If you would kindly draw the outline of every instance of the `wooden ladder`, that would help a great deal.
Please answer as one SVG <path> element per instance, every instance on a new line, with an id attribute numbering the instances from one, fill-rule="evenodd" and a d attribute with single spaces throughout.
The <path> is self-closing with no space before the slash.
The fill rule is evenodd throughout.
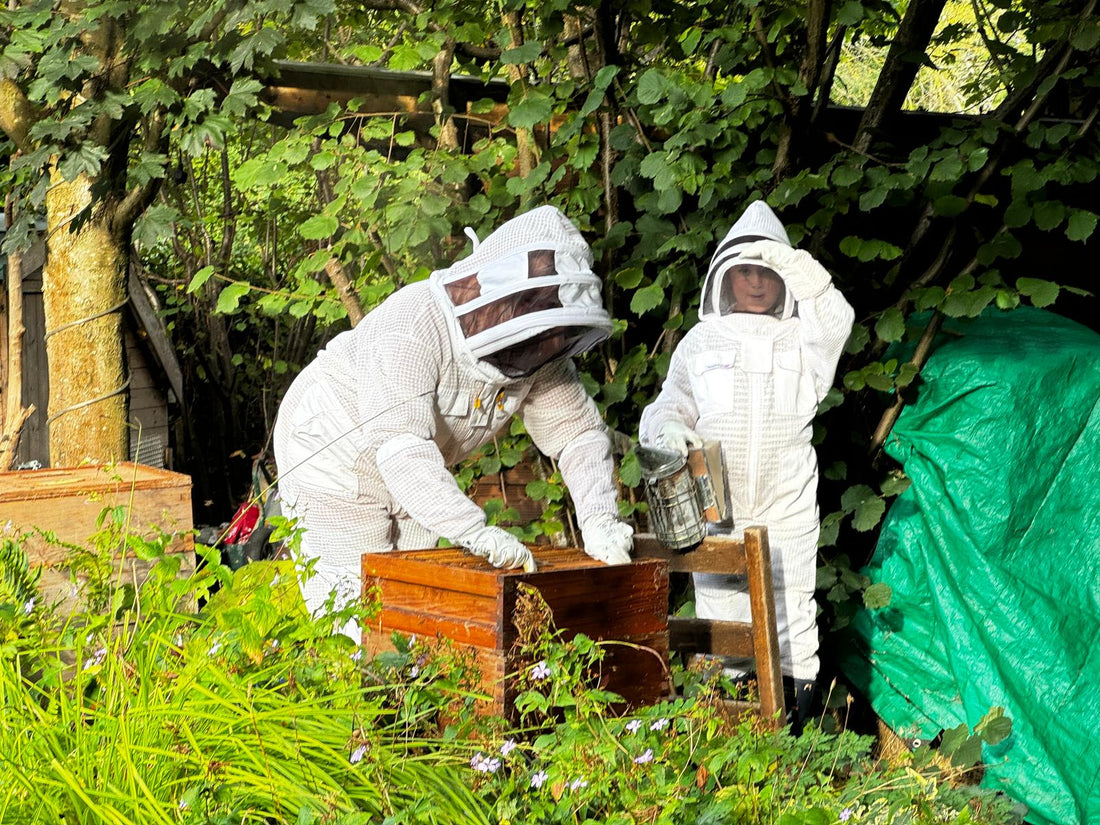
<path id="1" fill-rule="evenodd" d="M 670 550 L 662 546 L 653 534 L 635 534 L 635 548 L 637 557 L 658 558 L 667 560 L 669 573 L 711 573 L 746 576 L 751 608 L 751 622 L 736 622 L 669 616 L 669 649 L 689 655 L 699 653 L 755 659 L 759 699 L 758 708 L 764 722 L 777 728 L 786 723 L 779 651 L 773 580 L 767 531 L 765 527 L 745 528 L 743 539 L 721 536 L 706 536 L 696 548 L 686 552 Z"/>

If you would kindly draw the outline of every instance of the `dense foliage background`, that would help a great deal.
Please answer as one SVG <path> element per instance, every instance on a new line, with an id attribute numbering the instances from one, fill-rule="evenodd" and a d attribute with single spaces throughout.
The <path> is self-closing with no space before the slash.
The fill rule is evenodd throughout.
<path id="1" fill-rule="evenodd" d="M 849 569 L 865 556 L 888 501 L 905 482 L 877 453 L 894 403 L 913 385 L 920 367 L 886 356 L 888 346 L 936 329 L 938 315 L 963 316 L 1030 303 L 1088 319 L 1092 286 L 1096 245 L 1100 23 L 1093 0 L 958 3 L 756 2 L 439 2 L 427 7 L 411 0 L 241 0 L 228 4 L 191 0 L 29 0 L 0 11 L 0 115 L 9 161 L 2 180 L 12 210 L 7 250 L 26 244 L 45 217 L 52 245 L 102 224 L 107 243 L 134 249 L 159 299 L 187 374 L 181 468 L 194 477 L 198 522 L 224 521 L 248 488 L 251 458 L 264 452 L 279 399 L 294 374 L 330 338 L 399 287 L 466 252 L 465 225 L 483 234 L 523 209 L 546 201 L 560 206 L 590 237 L 617 327 L 612 339 L 582 361 L 584 379 L 612 427 L 630 438 L 680 336 L 695 322 L 701 275 L 713 245 L 751 199 L 766 198 L 786 222 L 793 240 L 824 262 L 859 313 L 835 391 L 823 406 L 817 434 L 825 476 L 822 587 L 837 606 L 862 583 Z M 510 436 L 488 446 L 458 474 L 464 485 L 528 460 L 538 471 L 527 492 L 544 503 L 544 519 L 525 527 L 527 538 L 568 528 L 568 499 L 552 466 L 542 466 L 517 421 Z M 372 68 L 415 74 L 404 97 L 386 97 L 368 84 L 299 118 L 276 89 L 293 64 L 279 61 L 324 61 L 335 75 L 362 76 Z M 93 261 L 79 256 L 49 279 L 80 284 L 104 277 Z M 633 508 L 637 469 L 625 448 L 621 469 L 627 513 Z M 65 186 L 77 186 L 82 200 L 50 204 Z M 64 371 L 64 353 L 51 358 L 51 382 Z M 507 522 L 515 513 L 493 504 L 493 517 Z"/>

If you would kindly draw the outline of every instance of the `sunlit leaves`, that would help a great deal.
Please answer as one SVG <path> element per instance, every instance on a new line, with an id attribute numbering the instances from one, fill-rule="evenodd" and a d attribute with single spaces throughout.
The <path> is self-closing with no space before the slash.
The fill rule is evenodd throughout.
<path id="1" fill-rule="evenodd" d="M 302 237 L 308 240 L 317 240 L 329 238 L 335 233 L 338 226 L 338 220 L 335 216 L 321 213 L 312 217 L 301 224 L 298 230 Z"/>
<path id="2" fill-rule="evenodd" d="M 217 303 L 217 312 L 225 314 L 233 314 L 238 310 L 241 299 L 251 291 L 251 285 L 245 282 L 236 281 L 229 284 L 220 291 Z"/>

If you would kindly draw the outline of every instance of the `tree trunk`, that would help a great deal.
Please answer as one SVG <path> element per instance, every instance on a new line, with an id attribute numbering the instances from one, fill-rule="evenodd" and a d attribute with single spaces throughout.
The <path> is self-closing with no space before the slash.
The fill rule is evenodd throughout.
<path id="1" fill-rule="evenodd" d="M 47 258 L 42 277 L 49 381 L 48 419 L 51 466 L 73 466 L 88 461 L 99 463 L 128 459 L 128 377 L 124 359 L 122 321 L 126 298 L 127 251 L 121 239 L 112 231 L 106 214 L 99 209 L 81 214 L 91 203 L 90 181 L 85 176 L 68 183 L 54 170 L 47 200 Z"/>
<path id="2" fill-rule="evenodd" d="M 913 0 L 908 7 L 888 52 L 884 65 L 858 128 L 853 144 L 857 152 L 865 153 L 893 117 L 902 107 L 916 76 L 942 13 L 947 0 Z"/>

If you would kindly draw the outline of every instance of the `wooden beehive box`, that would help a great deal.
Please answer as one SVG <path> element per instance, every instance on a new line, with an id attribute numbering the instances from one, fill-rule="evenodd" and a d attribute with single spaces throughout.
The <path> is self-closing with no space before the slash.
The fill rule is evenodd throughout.
<path id="1" fill-rule="evenodd" d="M 509 715 L 516 695 L 517 680 L 509 676 L 525 665 L 517 646 L 516 606 L 524 584 L 536 588 L 553 614 L 554 625 L 568 637 L 581 632 L 594 639 L 625 641 L 631 645 L 608 645 L 600 672 L 602 686 L 623 696 L 630 707 L 657 702 L 668 695 L 668 569 L 664 560 L 644 560 L 621 566 L 606 566 L 575 548 L 532 547 L 540 569 L 536 573 L 493 569 L 488 563 L 460 549 L 415 550 L 363 555 L 362 567 L 365 597 L 381 599 L 381 611 L 363 631 L 363 646 L 372 654 L 391 649 L 390 637 L 393 631 L 423 639 L 448 639 L 456 645 L 471 648 L 482 673 L 482 688 L 493 697 L 487 711 Z"/>
<path id="2" fill-rule="evenodd" d="M 70 609 L 73 600 L 72 585 L 65 561 L 71 551 L 61 543 L 87 547 L 90 539 L 98 530 L 97 521 L 105 508 L 126 507 L 129 534 L 154 539 L 162 532 L 172 536 L 167 551 L 181 556 L 181 576 L 193 570 L 195 561 L 191 501 L 191 480 L 189 476 L 139 464 L 121 463 L 115 465 L 0 472 L 0 527 L 9 535 L 30 534 L 22 543 L 32 563 L 43 567 L 41 584 L 44 596 L 50 601 L 62 601 L 64 610 Z M 149 565 L 118 549 L 115 565 L 116 573 L 125 565 L 125 581 L 140 583 Z M 57 543 L 46 540 L 38 531 L 47 531 L 56 537 Z"/>

